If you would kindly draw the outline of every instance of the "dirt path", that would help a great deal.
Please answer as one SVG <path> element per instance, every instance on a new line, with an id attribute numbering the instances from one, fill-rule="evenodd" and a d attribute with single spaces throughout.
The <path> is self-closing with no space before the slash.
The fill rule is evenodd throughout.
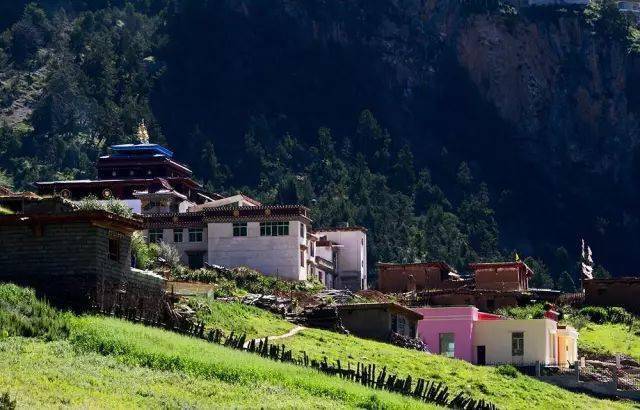
<path id="1" fill-rule="evenodd" d="M 287 338 L 293 336 L 303 330 L 307 328 L 303 326 L 296 326 L 288 332 L 284 334 L 280 335 L 268 336 L 269 341 Z M 260 341 L 265 339 L 267 337 L 263 338 L 254 339 L 257 344 Z M 244 345 L 245 349 L 249 345 L 250 341 L 246 341 Z"/>

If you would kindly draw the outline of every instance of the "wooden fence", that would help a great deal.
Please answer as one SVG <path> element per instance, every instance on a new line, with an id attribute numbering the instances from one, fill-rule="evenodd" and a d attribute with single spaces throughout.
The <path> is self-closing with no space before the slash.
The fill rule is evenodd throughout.
<path id="1" fill-rule="evenodd" d="M 237 335 L 232 332 L 227 335 L 220 329 L 205 330 L 205 324 L 186 321 L 164 323 L 147 319 L 136 314 L 135 310 L 117 310 L 100 313 L 118 317 L 151 326 L 160 327 L 182 334 L 206 340 L 213 343 L 259 355 L 274 360 L 312 368 L 323 373 L 358 383 L 371 388 L 386 390 L 409 396 L 422 401 L 453 409 L 474 410 L 493 410 L 498 409 L 494 404 L 481 399 L 477 400 L 467 396 L 462 392 L 453 395 L 444 382 L 427 381 L 421 378 L 413 378 L 410 374 L 404 379 L 388 372 L 386 366 L 382 367 L 375 364 L 364 364 L 359 362 L 354 366 L 348 362 L 345 367 L 340 360 L 330 363 L 325 355 L 322 360 L 312 359 L 304 351 L 296 356 L 283 345 L 270 344 L 268 338 L 257 340 L 253 339 L 247 342 L 246 334 Z"/>

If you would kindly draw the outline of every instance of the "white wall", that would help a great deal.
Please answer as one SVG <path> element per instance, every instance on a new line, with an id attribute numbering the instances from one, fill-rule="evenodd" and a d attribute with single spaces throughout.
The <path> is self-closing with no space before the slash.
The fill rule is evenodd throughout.
<path id="1" fill-rule="evenodd" d="M 532 364 L 538 361 L 544 365 L 554 364 L 555 360 L 554 353 L 557 348 L 557 340 L 555 336 L 557 329 L 557 323 L 548 319 L 531 319 L 527 320 L 481 320 L 474 323 L 473 348 L 474 362 L 477 362 L 477 346 L 486 345 L 486 364 Z M 524 332 L 524 356 L 512 356 L 512 336 L 513 332 Z"/>
<path id="2" fill-rule="evenodd" d="M 117 201 L 121 202 L 127 205 L 134 213 L 141 214 L 141 201 L 138 199 L 117 199 Z M 111 201 L 105 200 L 98 200 L 97 202 L 105 205 L 109 203 Z"/>
<path id="3" fill-rule="evenodd" d="M 183 242 L 179 243 L 174 242 L 174 228 L 163 229 L 163 241 L 175 247 L 180 253 L 181 262 L 186 265 L 188 265 L 188 260 L 187 251 L 202 251 L 207 252 L 208 248 L 207 243 L 207 228 L 203 226 L 202 242 L 189 242 L 188 228 L 175 228 L 183 230 Z M 144 230 L 143 234 L 148 241 L 148 230 Z"/>
<path id="4" fill-rule="evenodd" d="M 260 236 L 260 222 L 247 222 L 247 237 L 234 237 L 232 223 L 208 223 L 208 263 L 230 267 L 245 266 L 258 270 L 265 274 L 291 280 L 306 280 L 308 251 L 305 251 L 303 267 L 300 263 L 300 245 L 306 245 L 306 228 L 304 237 L 300 237 L 300 221 L 289 221 L 289 236 Z"/>
<path id="5" fill-rule="evenodd" d="M 338 231 L 322 231 L 316 232 L 317 236 L 326 236 L 328 240 L 335 242 L 341 246 L 338 252 L 338 264 L 337 268 L 338 278 L 338 282 L 336 287 L 343 287 L 347 286 L 351 288 L 358 286 L 354 289 L 367 289 L 367 252 L 366 254 L 367 240 L 366 233 L 358 230 L 348 231 L 336 230 Z"/>

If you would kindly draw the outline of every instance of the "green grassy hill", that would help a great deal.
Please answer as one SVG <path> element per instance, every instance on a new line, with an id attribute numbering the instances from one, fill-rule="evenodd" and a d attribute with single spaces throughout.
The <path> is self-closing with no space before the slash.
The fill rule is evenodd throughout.
<path id="1" fill-rule="evenodd" d="M 479 367 L 460 360 L 444 358 L 373 341 L 319 329 L 305 329 L 294 336 L 277 341 L 298 352 L 306 352 L 310 357 L 321 359 L 325 356 L 330 360 L 340 359 L 343 364 L 362 362 L 386 365 L 389 371 L 404 377 L 408 374 L 430 380 L 443 381 L 454 391 L 464 391 L 474 398 L 483 398 L 492 402 L 501 408 L 516 409 L 526 409 L 537 408 L 542 409 L 565 408 L 569 403 L 572 409 L 600 409 L 633 408 L 631 403 L 600 400 L 581 394 L 576 394 L 526 376 L 519 375 L 515 378 L 501 374 L 499 369 L 492 367 Z M 208 326 L 229 330 L 226 323 L 238 323 L 243 321 L 244 313 L 233 317 L 209 316 Z M 267 322 L 271 328 L 275 328 L 277 322 L 289 323 L 267 312 Z M 226 310 L 227 313 L 249 311 L 255 308 L 235 304 L 233 309 Z M 263 333 L 259 336 L 267 336 Z"/>
<path id="2" fill-rule="evenodd" d="M 607 354 L 611 355 L 620 354 L 627 355 L 640 362 L 640 329 L 621 324 L 612 324 L 608 323 L 602 324 L 596 324 L 590 323 L 580 329 L 579 348 L 582 351 L 591 352 L 599 354 Z"/>
<path id="3" fill-rule="evenodd" d="M 603 307 L 587 306 L 577 309 L 565 306 L 559 309 L 563 314 L 562 321 L 575 327 L 579 332 L 578 347 L 580 356 L 590 357 L 594 355 L 611 355 L 620 354 L 629 356 L 640 362 L 640 318 L 619 307 Z M 542 318 L 544 313 L 544 304 L 540 303 L 531 306 L 502 309 L 499 313 L 509 317 L 520 319 Z"/>
<path id="4" fill-rule="evenodd" d="M 320 373 L 312 369 L 274 361 L 193 338 L 116 319 L 89 316 L 81 317 L 58 313 L 35 298 L 33 292 L 10 285 L 0 285 L 0 395 L 7 391 L 20 408 L 129 408 L 134 407 L 157 408 L 259 408 L 387 408 L 394 409 L 433 408 L 427 404 L 393 393 L 377 390 Z"/>
<path id="5" fill-rule="evenodd" d="M 37 300 L 32 292 L 10 285 L 0 285 L 0 390 L 0 394 L 8 392 L 21 408 L 71 407 L 76 408 L 122 408 L 132 407 L 165 408 L 257 407 L 274 408 L 433 408 L 426 404 L 398 394 L 372 389 L 303 367 L 271 360 L 197 339 L 116 319 L 92 316 L 79 317 L 59 313 Z M 297 351 L 305 351 L 312 357 L 359 361 L 384 365 L 402 377 L 409 375 L 447 382 L 452 391 L 465 390 L 472 398 L 485 398 L 504 408 L 560 408 L 569 405 L 573 408 L 632 408 L 630 403 L 599 400 L 565 391 L 523 376 L 510 377 L 493 368 L 476 367 L 466 363 L 317 329 L 307 329 L 283 342 Z M 291 329 L 290 324 L 267 312 L 237 304 L 224 305 L 213 301 L 204 316 L 210 327 L 249 329 L 256 337 Z"/>
<path id="6" fill-rule="evenodd" d="M 246 333 L 248 338 L 258 338 L 273 335 L 285 334 L 294 327 L 294 325 L 265 310 L 235 302 L 220 302 L 204 297 L 196 297 L 189 300 L 188 305 L 196 310 L 198 319 L 206 323 L 208 328 L 215 328 L 223 330 L 228 333 L 232 331 L 238 334 Z"/>

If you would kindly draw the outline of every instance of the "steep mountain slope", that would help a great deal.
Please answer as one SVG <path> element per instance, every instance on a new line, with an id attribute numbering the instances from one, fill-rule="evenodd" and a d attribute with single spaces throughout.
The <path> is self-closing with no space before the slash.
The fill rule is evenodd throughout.
<path id="1" fill-rule="evenodd" d="M 640 228 L 637 209 L 640 154 L 638 147 L 638 32 L 619 15 L 612 0 L 599 0 L 587 9 L 514 9 L 498 1 L 375 0 L 319 1 L 263 0 L 185 1 L 157 0 L 134 3 L 43 1 L 43 10 L 28 6 L 18 21 L 23 4 L 5 7 L 0 27 L 8 28 L 0 42 L 0 76 L 4 95 L 0 97 L 0 168 L 6 169 L 22 187 L 38 179 L 92 177 L 92 161 L 111 143 L 131 140 L 136 125 L 144 118 L 155 141 L 167 142 L 213 190 L 248 189 L 265 201 L 299 201 L 313 207 L 318 225 L 347 221 L 367 225 L 372 231 L 371 267 L 378 260 L 446 259 L 459 268 L 471 259 L 509 257 L 513 250 L 543 258 L 556 278 L 564 271 L 574 275 L 577 239 L 584 236 L 593 246 L 597 260 L 615 274 L 631 274 L 640 260 Z"/>
<path id="2" fill-rule="evenodd" d="M 488 181 L 494 196 L 504 244 L 550 258 L 559 244 L 573 250 L 580 235 L 588 238 L 611 271 L 633 274 L 632 267 L 640 260 L 630 251 L 639 245 L 635 190 L 638 137 L 636 84 L 638 58 L 628 52 L 625 38 L 609 28 L 607 18 L 587 18 L 582 10 L 519 10 L 494 8 L 488 12 L 473 5 L 493 2 L 394 1 L 299 2 L 273 1 L 230 1 L 215 5 L 185 7 L 171 17 L 167 74 L 154 101 L 169 142 L 183 137 L 186 123 L 215 138 L 218 156 L 242 159 L 242 135 L 257 117 L 266 122 L 269 136 L 291 133 L 302 140 L 313 141 L 318 126 L 330 126 L 338 136 L 353 136 L 357 114 L 364 108 L 370 108 L 394 138 L 396 147 L 408 140 L 419 166 L 429 166 L 436 181 L 447 188 L 453 180 L 450 164 L 467 161 L 476 175 Z M 164 104 L 169 99 L 180 104 Z"/>

